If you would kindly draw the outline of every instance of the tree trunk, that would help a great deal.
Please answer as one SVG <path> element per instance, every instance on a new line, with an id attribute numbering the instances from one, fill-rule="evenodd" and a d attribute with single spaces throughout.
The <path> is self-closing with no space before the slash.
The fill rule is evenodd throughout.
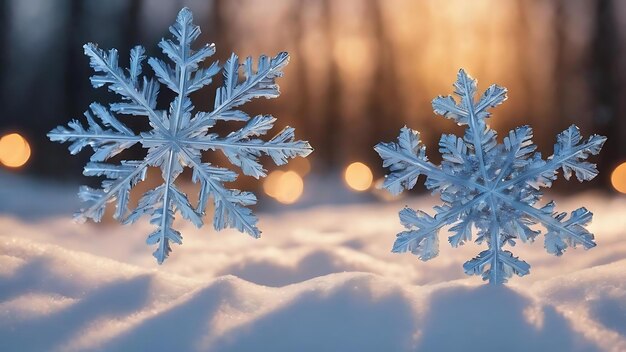
<path id="1" fill-rule="evenodd" d="M 606 186 L 610 186 L 610 173 L 615 166 L 615 161 L 626 154 L 624 138 L 624 125 L 620 126 L 620 119 L 624 119 L 624 104 L 620 102 L 620 95 L 624 97 L 625 90 L 623 82 L 620 78 L 624 77 L 619 68 L 619 42 L 618 27 L 616 23 L 614 4 L 612 0 L 598 0 L 596 4 L 596 13 L 592 54 L 591 61 L 590 77 L 595 108 L 592 124 L 593 132 L 609 137 L 597 161 L 599 170 L 604 171 L 604 175 L 598 178 L 595 183 L 602 183 Z"/>
<path id="2" fill-rule="evenodd" d="M 341 154 L 340 152 L 341 144 L 338 138 L 341 126 L 341 114 L 340 110 L 341 96 L 341 91 L 339 77 L 338 66 L 333 55 L 335 39 L 334 32 L 332 4 L 332 0 L 324 0 L 322 6 L 323 18 L 322 27 L 325 28 L 325 46 L 321 51 L 325 53 L 329 62 L 329 67 L 327 75 L 327 80 L 325 106 L 323 118 L 322 139 L 322 143 L 319 147 L 319 154 L 326 163 L 326 167 L 330 169 L 337 168 L 341 160 Z"/>

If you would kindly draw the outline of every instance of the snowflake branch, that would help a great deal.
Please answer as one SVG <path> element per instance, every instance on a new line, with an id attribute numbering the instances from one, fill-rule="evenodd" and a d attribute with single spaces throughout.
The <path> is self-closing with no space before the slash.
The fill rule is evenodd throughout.
<path id="1" fill-rule="evenodd" d="M 293 153 L 304 156 L 308 155 L 313 149 L 306 141 L 299 141 L 294 147 L 294 143 L 288 142 L 272 144 L 263 140 L 263 143 L 245 142 L 230 142 L 224 139 L 216 139 L 213 141 L 208 142 L 202 141 L 184 141 L 192 145 L 212 149 L 222 149 L 226 148 L 233 149 L 253 149 L 269 154 L 270 151 L 279 151 L 286 150 Z"/>
<path id="2" fill-rule="evenodd" d="M 312 149 L 308 142 L 295 140 L 295 130 L 288 126 L 267 142 L 253 137 L 266 134 L 273 126 L 276 119 L 270 115 L 258 115 L 253 118 L 241 129 L 228 135 L 224 138 L 218 138 L 216 134 L 211 134 L 198 138 L 185 140 L 188 144 L 203 150 L 211 149 L 213 150 L 220 149 L 231 163 L 241 168 L 244 174 L 257 178 L 265 176 L 266 171 L 258 160 L 262 153 L 268 154 L 276 164 L 281 165 L 287 163 L 287 159 L 310 154 Z"/>
<path id="3" fill-rule="evenodd" d="M 173 125 L 171 129 L 172 133 L 174 133 L 179 130 L 180 119 L 183 112 L 183 100 L 186 99 L 188 94 L 187 89 L 187 82 L 188 78 L 187 75 L 187 65 L 181 65 L 177 71 L 179 75 L 178 97 L 176 105 L 176 109 L 173 115 L 173 124 L 172 122 L 169 124 Z"/>
<path id="4" fill-rule="evenodd" d="M 158 248 L 153 254 L 160 265 L 167 257 L 171 250 L 169 243 L 169 239 L 173 237 L 179 239 L 180 235 L 176 236 L 171 235 L 172 230 L 171 226 L 174 220 L 174 216 L 170 209 L 171 209 L 170 189 L 173 181 L 171 170 L 174 160 L 174 153 L 171 149 L 169 152 L 168 159 L 164 173 L 166 176 L 164 187 L 162 205 L 160 217 L 160 224 L 156 232 L 149 236 L 149 241 L 154 242 L 158 242 Z M 181 242 L 180 239 L 176 242 Z"/>
<path id="5" fill-rule="evenodd" d="M 464 93 L 461 98 L 465 100 L 465 107 L 467 108 L 469 129 L 472 131 L 473 137 L 472 143 L 475 149 L 475 154 L 478 158 L 478 162 L 483 181 L 487 185 L 489 181 L 487 175 L 482 146 L 482 139 L 478 130 L 478 122 L 474 110 L 473 94 L 475 89 L 476 82 L 467 76 L 467 75 L 462 69 L 459 73 L 458 78 Z"/>
<path id="6" fill-rule="evenodd" d="M 228 158 L 232 163 L 242 168 L 245 174 L 258 178 L 265 175 L 263 167 L 256 161 L 262 152 L 263 153 L 270 156 L 277 165 L 282 165 L 286 163 L 288 158 L 293 158 L 297 156 L 305 157 L 311 153 L 313 149 L 307 141 L 294 141 L 292 128 L 286 127 L 283 131 L 270 141 L 266 141 L 259 139 L 244 140 L 242 141 L 216 138 L 208 140 L 186 140 L 185 143 L 200 149 L 221 150 Z M 285 135 L 292 136 L 288 138 L 281 138 Z"/>
<path id="7" fill-rule="evenodd" d="M 59 129 L 55 129 L 46 135 L 53 141 L 58 141 L 62 139 L 68 140 L 79 139 L 86 139 L 90 141 L 106 143 L 107 142 L 131 141 L 136 143 L 137 142 L 144 141 L 148 140 L 153 142 L 160 141 L 160 139 L 147 139 L 140 136 L 126 136 L 113 133 L 108 134 L 106 133 L 99 134 L 97 133 L 90 133 L 86 130 L 84 133 L 70 132 L 64 133 Z"/>
<path id="8" fill-rule="evenodd" d="M 400 212 L 401 221 L 408 230 L 398 234 L 393 246 L 392 252 L 399 253 L 410 251 L 424 261 L 434 258 L 437 254 L 438 248 L 431 248 L 431 244 L 437 244 L 433 241 L 424 247 L 422 244 L 425 238 L 436 236 L 440 228 L 456 220 L 457 216 L 471 208 L 473 205 L 482 201 L 487 197 L 487 194 L 483 194 L 460 206 L 452 207 L 447 210 L 437 213 L 433 218 L 424 212 L 417 213 L 409 208 L 406 208 Z M 413 227 L 417 227 L 417 230 L 412 230 Z"/>
<path id="9" fill-rule="evenodd" d="M 208 70 L 201 70 L 192 82 L 191 75 L 198 70 L 198 64 L 215 53 L 215 47 L 213 44 L 204 46 L 194 53 L 191 48 L 191 44 L 200 34 L 200 30 L 198 26 L 193 23 L 193 16 L 190 10 L 185 8 L 179 14 L 174 25 L 169 28 L 178 42 L 175 44 L 169 40 L 163 39 L 159 44 L 164 53 L 170 57 L 176 64 L 176 68 L 175 73 L 177 82 L 175 87 L 171 87 L 178 94 L 178 98 L 174 101 L 175 107 L 171 117 L 170 123 L 172 132 L 178 131 L 183 114 L 186 113 L 185 107 L 191 107 L 188 96 L 191 92 L 189 88 L 191 84 L 198 89 L 211 82 L 211 77 L 217 72 L 216 65 L 211 66 Z M 174 83 L 170 73 L 171 69 L 166 68 L 164 64 L 156 60 L 151 60 L 150 63 L 156 69 L 155 72 L 159 72 L 162 79 L 170 86 Z"/>
<path id="10" fill-rule="evenodd" d="M 224 93 L 217 95 L 221 98 L 216 99 L 216 105 L 213 111 L 209 114 L 212 118 L 216 118 L 227 109 L 237 106 L 246 101 L 245 96 L 256 88 L 266 88 L 268 91 L 256 92 L 251 92 L 259 96 L 272 97 L 277 96 L 278 92 L 277 87 L 257 87 L 267 80 L 271 80 L 282 75 L 281 69 L 289 62 L 289 56 L 286 52 L 282 52 L 270 60 L 269 64 L 265 63 L 256 74 L 252 74 L 250 66 L 251 62 L 247 59 L 248 71 L 249 76 L 241 85 L 236 85 L 236 81 L 227 86 L 228 89 L 224 89 Z M 232 69 L 224 71 L 234 77 L 239 65 L 235 65 L 238 61 L 237 56 L 233 54 L 227 63 L 232 65 Z M 268 59 L 263 55 L 261 60 L 259 60 L 259 66 Z M 227 82 L 229 82 L 229 77 L 225 76 Z M 237 100 L 242 97 L 243 102 Z"/>
<path id="11" fill-rule="evenodd" d="M 544 213 L 541 209 L 537 209 L 527 204 L 510 199 L 510 198 L 500 194 L 494 193 L 494 194 L 512 207 L 526 214 L 542 224 L 542 225 L 548 229 L 553 229 L 560 233 L 565 233 L 577 242 L 582 244 L 586 249 L 591 248 L 596 246 L 592 236 L 587 236 L 584 234 L 578 233 L 571 229 L 549 214 Z"/>
<path id="12" fill-rule="evenodd" d="M 384 186 L 389 189 L 397 184 L 404 182 L 412 177 L 422 175 L 427 175 L 428 177 L 435 176 L 438 178 L 446 180 L 453 184 L 460 185 L 473 189 L 484 191 L 489 191 L 486 187 L 482 185 L 460 177 L 455 175 L 446 173 L 435 165 L 428 161 L 424 161 L 412 155 L 399 151 L 392 147 L 393 143 L 380 143 L 374 149 L 385 159 L 392 157 L 416 167 L 414 170 L 406 170 L 407 172 L 400 177 L 394 179 Z"/>
<path id="13" fill-rule="evenodd" d="M 491 219 L 489 231 L 489 248 L 481 253 L 476 257 L 464 263 L 463 267 L 466 274 L 471 275 L 482 275 L 483 280 L 488 280 L 490 284 L 494 285 L 506 283 L 511 276 L 515 274 L 521 277 L 529 274 L 530 265 L 516 257 L 509 251 L 502 250 L 502 245 L 500 239 L 500 235 L 501 227 L 496 209 L 496 203 L 492 194 L 483 194 L 489 196 Z M 489 269 L 485 269 L 487 264 L 489 264 Z"/>
<path id="14" fill-rule="evenodd" d="M 501 283 L 506 281 L 506 278 L 499 277 L 500 271 L 498 269 L 498 265 L 500 261 L 499 255 L 501 250 L 501 246 L 499 238 L 499 224 L 496 207 L 493 195 L 489 195 L 489 200 L 490 210 L 492 221 L 490 235 L 489 251 L 493 252 L 492 253 L 492 259 L 489 278 L 490 283 L 495 284 Z"/>
<path id="15" fill-rule="evenodd" d="M 464 270 L 467 275 L 482 275 L 483 280 L 489 280 L 489 284 L 501 284 L 506 283 L 508 278 L 515 274 L 519 276 L 523 276 L 530 273 L 530 265 L 514 256 L 510 251 L 495 251 L 491 249 L 480 252 L 478 256 L 466 262 L 463 266 Z M 487 264 L 490 265 L 489 269 L 485 269 Z"/>
<path id="16" fill-rule="evenodd" d="M 514 178 L 503 183 L 494 190 L 498 191 L 503 190 L 537 176 L 552 171 L 554 172 L 571 160 L 586 156 L 589 153 L 596 155 L 606 140 L 605 137 L 594 135 L 586 142 L 572 148 L 562 155 L 554 155 L 543 164 L 537 167 L 532 167 L 522 173 Z"/>
<path id="17" fill-rule="evenodd" d="M 505 147 L 508 152 L 507 160 L 501 170 L 498 177 L 491 187 L 493 189 L 498 189 L 499 184 L 506 178 L 516 162 L 519 163 L 520 161 L 524 162 L 527 158 L 529 154 L 536 150 L 536 146 L 532 144 L 532 129 L 528 126 L 522 126 L 510 131 L 508 136 L 504 138 L 504 143 Z"/>
<path id="18" fill-rule="evenodd" d="M 94 151 L 90 161 L 103 161 L 113 156 L 130 147 L 141 140 L 141 137 L 137 135 L 118 120 L 104 107 L 104 106 L 94 103 L 90 105 L 90 110 L 85 111 L 84 115 L 88 124 L 87 130 L 83 127 L 82 123 L 77 120 L 71 120 L 67 127 L 63 126 L 59 126 L 51 131 L 47 135 L 51 141 L 66 142 L 71 142 L 69 149 L 71 154 L 76 154 L 82 150 L 85 146 L 90 145 Z M 106 129 L 101 126 L 109 127 L 111 129 Z"/>
<path id="19" fill-rule="evenodd" d="M 121 189 L 131 183 L 133 179 L 146 170 L 147 166 L 153 161 L 151 159 L 147 159 L 139 163 L 138 163 L 133 171 L 124 177 L 116 179 L 110 183 L 106 192 L 100 193 L 97 199 L 91 199 L 94 197 L 87 197 L 95 202 L 85 209 L 81 209 L 81 211 L 75 215 L 75 218 L 79 220 L 86 218 L 91 218 L 97 222 L 100 220 L 100 213 L 106 203 L 118 194 Z M 120 213 L 119 216 L 124 215 Z"/>
<path id="20" fill-rule="evenodd" d="M 260 232 L 256 225 L 257 219 L 247 208 L 243 208 L 249 211 L 246 215 L 241 213 L 241 208 L 237 206 L 231 201 L 228 190 L 219 183 L 214 180 L 211 174 L 207 172 L 202 166 L 201 162 L 192 157 L 187 151 L 183 149 L 183 152 L 186 156 L 186 160 L 194 170 L 194 172 L 202 177 L 202 181 L 208 185 L 216 202 L 228 209 L 228 214 L 233 215 L 236 217 L 237 222 L 232 225 L 240 230 L 243 230 L 253 237 L 258 239 L 260 236 Z M 221 221 L 216 221 L 218 212 L 216 208 L 214 220 L 214 227 L 219 231 L 221 226 Z M 200 203 L 207 198 L 201 193 L 198 209 L 202 209 L 204 205 Z"/>
<path id="21" fill-rule="evenodd" d="M 159 129 L 165 131 L 166 129 L 157 113 L 146 100 L 135 88 L 130 86 L 123 75 L 124 75 L 117 65 L 113 66 L 107 58 L 103 51 L 98 48 L 96 44 L 89 43 L 84 45 L 85 54 L 91 58 L 91 66 L 97 71 L 104 72 L 107 76 L 94 76 L 91 78 L 93 86 L 99 87 L 108 83 L 116 85 L 122 88 L 123 92 L 114 89 L 115 92 L 131 99 L 142 107 L 145 111 L 151 123 Z"/>

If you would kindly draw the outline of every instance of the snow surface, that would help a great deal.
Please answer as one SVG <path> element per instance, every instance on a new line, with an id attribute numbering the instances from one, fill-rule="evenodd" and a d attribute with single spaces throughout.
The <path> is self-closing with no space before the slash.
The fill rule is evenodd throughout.
<path id="1" fill-rule="evenodd" d="M 542 241 L 516 246 L 516 252 L 534 263 L 530 276 L 514 278 L 503 288 L 486 285 L 476 277 L 465 277 L 461 266 L 465 258 L 479 252 L 481 247 L 471 244 L 452 250 L 443 237 L 440 256 L 424 264 L 411 255 L 391 254 L 390 248 L 400 227 L 396 211 L 405 204 L 426 210 L 438 201 L 431 196 L 408 198 L 386 203 L 318 206 L 306 209 L 283 207 L 281 212 L 259 213 L 262 238 L 258 241 L 232 230 L 217 233 L 208 227 L 199 229 L 180 221 L 185 246 L 178 246 L 165 265 L 157 266 L 144 240 L 151 227 L 147 221 L 124 227 L 112 221 L 101 225 L 72 223 L 70 209 L 78 206 L 65 188 L 1 177 L 0 198 L 0 341 L 2 351 L 87 350 L 120 351 L 446 351 L 469 350 L 494 351 L 626 351 L 626 199 L 592 192 L 569 198 L 554 196 L 560 209 L 574 209 L 583 205 L 594 212 L 594 222 L 588 227 L 596 236 L 598 246 L 591 250 L 570 250 L 560 258 L 544 253 Z M 38 202 L 37 215 L 25 217 L 23 209 L 30 203 Z"/>

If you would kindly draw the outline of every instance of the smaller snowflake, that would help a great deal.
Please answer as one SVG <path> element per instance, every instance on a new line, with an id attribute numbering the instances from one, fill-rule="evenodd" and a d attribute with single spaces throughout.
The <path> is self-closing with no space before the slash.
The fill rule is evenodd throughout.
<path id="1" fill-rule="evenodd" d="M 52 141 L 71 142 L 69 149 L 75 155 L 88 145 L 94 152 L 84 170 L 85 176 L 105 176 L 101 189 L 81 188 L 79 196 L 89 204 L 76 215 L 81 220 L 90 218 L 97 222 L 102 218 L 107 203 L 116 202 L 115 218 L 129 224 L 146 214 L 157 229 L 147 237 L 147 242 L 158 246 L 154 255 L 161 264 L 171 251 L 170 242 L 182 244 L 182 235 L 172 227 L 176 211 L 200 228 L 208 201 L 212 197 L 214 208 L 213 226 L 216 230 L 235 228 L 256 238 L 260 236 L 256 218 L 248 207 L 256 203 L 255 194 L 225 187 L 224 183 L 235 181 L 238 173 L 201 161 L 203 151 L 220 151 L 245 174 L 257 178 L 266 176 L 266 171 L 259 162 L 259 157 L 265 153 L 278 165 L 286 164 L 289 158 L 308 155 L 312 150 L 308 142 L 294 140 L 294 128 L 286 127 L 268 142 L 254 137 L 268 133 L 276 119 L 268 114 L 252 117 L 237 108 L 254 98 L 277 98 L 280 90 L 274 80 L 282 75 L 282 69 L 288 64 L 289 56 L 284 51 L 272 58 L 261 56 L 255 71 L 251 56 L 241 64 L 238 57 L 233 53 L 222 68 L 216 61 L 204 69 L 199 65 L 216 51 L 214 45 L 205 45 L 196 50 L 190 47 L 200 34 L 200 28 L 192 23 L 192 12 L 186 8 L 179 12 L 175 24 L 169 28 L 173 38 L 160 40 L 159 47 L 174 65 L 152 57 L 147 61 L 156 75 L 156 80 L 142 75 L 142 63 L 146 59 L 144 47 L 138 46 L 130 51 L 130 66 L 127 70 L 118 66 L 118 50 L 103 51 L 94 44 L 85 44 L 84 49 L 96 74 L 90 78 L 94 88 L 108 86 L 109 90 L 121 96 L 122 100 L 106 107 L 95 102 L 85 114 L 88 125 L 86 130 L 78 120 L 71 121 L 67 127 L 59 126 L 47 134 Z M 196 113 L 189 95 L 209 84 L 221 70 L 225 83 L 216 91 L 213 111 Z M 160 167 L 164 183 L 145 193 L 136 208 L 128 214 L 128 204 L 131 188 L 145 179 L 148 167 Z M 200 184 L 199 201 L 194 207 L 186 196 L 174 183 L 185 167 L 193 169 L 192 181 Z M 124 160 L 118 165 L 104 162 L 138 143 L 148 151 L 144 160 Z M 137 133 L 126 126 L 116 117 L 114 113 L 147 117 L 151 130 Z M 242 128 L 223 137 L 209 131 L 219 121 L 236 121 L 247 122 Z M 160 86 L 159 82 L 172 91 L 176 96 L 166 110 L 157 109 L 157 98 Z M 239 72 L 243 67 L 244 78 L 240 79 Z"/>
<path id="2" fill-rule="evenodd" d="M 594 236 L 584 228 L 591 221 L 592 213 L 583 207 L 573 211 L 568 219 L 566 213 L 554 212 L 555 202 L 550 202 L 541 207 L 534 207 L 542 196 L 541 187 L 550 188 L 560 168 L 567 181 L 574 173 L 579 181 L 591 180 L 598 174 L 596 166 L 584 160 L 590 155 L 598 154 L 607 138 L 595 134 L 584 142 L 577 127 L 573 125 L 558 135 L 553 155 L 544 160 L 532 142 L 532 129 L 528 126 L 523 126 L 509 132 L 502 144 L 497 144 L 496 133 L 484 121 L 490 116 L 489 109 L 497 106 L 506 100 L 506 88 L 491 85 L 479 99 L 475 101 L 477 81 L 460 69 L 454 86 L 456 95 L 461 99 L 458 103 L 452 96 L 439 96 L 431 102 L 435 113 L 467 127 L 463 138 L 450 134 L 441 136 L 439 149 L 443 159 L 439 167 L 428 160 L 418 132 L 405 127 L 401 131 L 397 143 L 380 143 L 375 148 L 391 172 L 386 176 L 383 187 L 393 194 L 398 194 L 405 189 L 413 189 L 420 175 L 426 175 L 425 186 L 434 193 L 439 193 L 444 205 L 435 207 L 435 216 L 406 207 L 400 213 L 400 221 L 408 230 L 398 234 L 392 250 L 397 253 L 410 251 L 424 261 L 438 256 L 438 232 L 442 227 L 450 226 L 449 244 L 456 247 L 472 240 L 473 234 L 477 244 L 486 243 L 489 248 L 463 265 L 466 275 L 479 275 L 493 284 L 504 283 L 514 274 L 521 276 L 529 273 L 530 265 L 514 256 L 505 246 L 514 246 L 517 240 L 531 243 L 541 233 L 532 226 L 538 224 L 545 228 L 545 248 L 549 253 L 559 256 L 569 247 L 580 245 L 586 249 L 595 247 Z"/>

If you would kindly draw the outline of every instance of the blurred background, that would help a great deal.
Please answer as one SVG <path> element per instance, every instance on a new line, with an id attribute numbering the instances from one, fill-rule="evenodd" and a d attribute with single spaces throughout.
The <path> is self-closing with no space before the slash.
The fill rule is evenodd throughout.
<path id="1" fill-rule="evenodd" d="M 381 141 L 392 141 L 405 124 L 421 132 L 431 160 L 440 161 L 436 145 L 441 133 L 463 133 L 461 128 L 433 114 L 430 102 L 435 96 L 450 94 L 459 67 L 479 79 L 480 92 L 494 82 L 509 89 L 509 100 L 495 111 L 490 123 L 502 137 L 509 129 L 529 123 L 535 130 L 535 142 L 546 156 L 551 154 L 556 134 L 574 123 L 580 127 L 585 137 L 594 133 L 609 137 L 601 155 L 595 158 L 601 173 L 591 184 L 556 182 L 556 191 L 575 192 L 590 188 L 613 194 L 626 193 L 626 2 L 614 0 L 477 0 L 420 1 L 398 0 L 201 0 L 4 0 L 0 2 L 0 134 L 0 180 L 26 178 L 62 184 L 97 183 L 82 176 L 81 169 L 90 155 L 90 150 L 71 157 L 65 146 L 48 141 L 45 134 L 56 126 L 81 117 L 91 101 L 109 103 L 118 99 L 104 89 L 93 90 L 88 79 L 91 72 L 81 45 L 92 41 L 104 48 L 118 48 L 125 67 L 130 49 L 137 44 L 145 45 L 149 55 L 161 55 L 156 45 L 182 6 L 189 6 L 203 31 L 198 43 L 214 42 L 218 49 L 214 58 L 224 62 L 231 52 L 243 56 L 273 55 L 284 50 L 291 54 L 291 62 L 279 82 L 282 94 L 279 99 L 254 101 L 246 110 L 250 113 L 270 113 L 278 118 L 276 133 L 286 125 L 296 126 L 298 138 L 310 141 L 316 151 L 305 160 L 301 159 L 279 168 L 267 163 L 270 174 L 262 183 L 244 176 L 234 186 L 256 191 L 276 200 L 265 204 L 311 204 L 340 199 L 385 199 L 385 195 L 374 187 L 385 173 L 372 146 Z M 210 109 L 217 84 L 191 96 L 199 109 Z M 145 120 L 121 118 L 136 130 L 146 129 Z M 140 147 L 124 154 L 130 159 L 144 156 Z M 226 167 L 221 155 L 211 155 L 206 158 Z M 171 96 L 162 92 L 160 106 L 167 107 Z M 152 182 L 159 183 L 159 172 L 151 176 Z M 237 126 L 225 126 L 222 133 Z"/>

